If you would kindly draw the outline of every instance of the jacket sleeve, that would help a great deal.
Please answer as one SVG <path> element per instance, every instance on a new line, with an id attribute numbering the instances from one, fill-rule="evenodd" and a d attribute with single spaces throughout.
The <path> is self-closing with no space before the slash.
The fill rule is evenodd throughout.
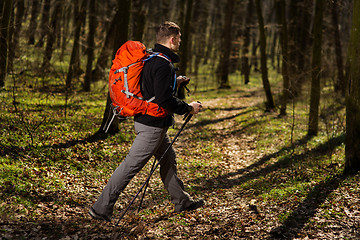
<path id="1" fill-rule="evenodd" d="M 175 77 L 172 73 L 172 66 L 168 63 L 159 65 L 160 66 L 155 69 L 153 77 L 154 77 L 154 83 L 155 101 L 160 107 L 164 108 L 169 111 L 177 114 L 182 115 L 188 112 L 188 107 L 189 105 L 185 102 L 174 96 L 173 91 L 174 93 L 173 86 Z M 161 61 L 165 61 L 161 59 Z"/>

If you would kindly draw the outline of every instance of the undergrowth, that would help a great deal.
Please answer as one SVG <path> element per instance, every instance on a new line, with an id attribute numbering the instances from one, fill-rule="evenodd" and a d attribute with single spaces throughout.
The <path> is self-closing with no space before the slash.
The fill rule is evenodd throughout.
<path id="1" fill-rule="evenodd" d="M 291 228 L 292 221 L 299 220 L 298 228 L 309 230 L 327 228 L 315 220 L 323 217 L 329 221 L 343 219 L 351 209 L 350 205 L 358 200 L 350 197 L 359 197 L 358 175 L 347 177 L 342 175 L 344 164 L 344 104 L 333 97 L 329 90 L 323 94 L 320 119 L 320 134 L 314 137 L 307 137 L 308 94 L 289 103 L 287 117 L 279 117 L 276 112 L 264 113 L 264 95 L 258 74 L 247 86 L 237 82 L 238 76 L 234 75 L 231 81 L 233 88 L 228 90 L 210 89 L 205 90 L 199 89 L 189 97 L 187 101 L 198 100 L 204 103 L 204 110 L 191 121 L 180 138 L 175 144 L 178 154 L 179 173 L 184 180 L 190 194 L 212 199 L 213 205 L 205 209 L 202 217 L 196 216 L 189 220 L 185 215 L 179 214 L 168 217 L 168 224 L 185 228 L 193 226 L 193 221 L 209 224 L 221 221 L 221 217 L 213 212 L 225 203 L 230 210 L 234 206 L 233 201 L 245 201 L 261 215 L 252 219 L 253 224 L 268 226 L 267 233 L 277 234 L 285 228 Z M 119 133 L 112 136 L 98 133 L 105 106 L 106 90 L 100 82 L 91 94 L 76 90 L 69 95 L 50 84 L 47 91 L 34 87 L 37 83 L 14 77 L 15 82 L 0 92 L 1 101 L 0 144 L 0 212 L 2 221 L 20 223 L 26 220 L 35 221 L 57 215 L 44 216 L 42 205 L 48 203 L 54 205 L 53 211 L 67 207 L 82 207 L 84 215 L 88 206 L 94 201 L 114 170 L 126 155 L 135 136 L 132 119 L 122 122 Z M 170 236 L 169 229 L 159 220 L 153 221 L 155 216 L 163 214 L 164 208 L 151 208 L 157 204 L 166 204 L 167 194 L 162 188 L 159 178 L 155 176 L 148 193 L 154 203 L 140 212 L 141 221 L 150 221 L 163 236 Z M 117 206 L 123 207 L 142 180 L 135 180 Z M 245 224 L 240 216 L 233 232 L 245 235 Z M 175 129 L 169 129 L 169 136 L 174 136 L 182 124 L 182 117 L 176 117 Z M 279 92 L 279 79 L 273 80 L 274 92 Z M 301 208 L 313 210 L 307 215 L 301 214 Z M 139 176 L 145 176 L 150 169 L 147 165 Z M 271 216 L 277 216 L 274 224 Z"/>

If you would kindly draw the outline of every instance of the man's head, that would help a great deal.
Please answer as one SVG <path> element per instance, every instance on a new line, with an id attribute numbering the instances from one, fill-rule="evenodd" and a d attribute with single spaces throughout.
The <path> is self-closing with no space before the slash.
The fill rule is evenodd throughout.
<path id="1" fill-rule="evenodd" d="M 157 28 L 156 35 L 156 42 L 167 47 L 171 50 L 175 52 L 179 50 L 181 39 L 180 27 L 175 23 L 173 22 L 166 21 Z"/>

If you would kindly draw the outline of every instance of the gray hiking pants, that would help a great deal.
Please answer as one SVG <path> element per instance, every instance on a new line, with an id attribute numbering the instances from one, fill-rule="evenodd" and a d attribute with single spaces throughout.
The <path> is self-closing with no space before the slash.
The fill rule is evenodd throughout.
<path id="1" fill-rule="evenodd" d="M 143 167 L 153 155 L 158 159 L 161 157 L 169 145 L 170 141 L 167 132 L 168 128 L 160 128 L 148 126 L 137 122 L 135 122 L 135 130 L 137 135 L 129 152 L 126 158 L 114 172 L 98 199 L 93 206 L 96 213 L 105 215 L 111 218 L 114 205 L 120 194 L 125 188 L 130 181 Z M 187 192 L 185 192 L 183 182 L 178 178 L 177 173 L 176 155 L 174 149 L 171 147 L 162 160 L 160 166 L 160 173 L 162 181 L 170 195 L 171 199 L 175 206 L 175 211 L 181 211 L 190 205 L 193 201 Z"/>

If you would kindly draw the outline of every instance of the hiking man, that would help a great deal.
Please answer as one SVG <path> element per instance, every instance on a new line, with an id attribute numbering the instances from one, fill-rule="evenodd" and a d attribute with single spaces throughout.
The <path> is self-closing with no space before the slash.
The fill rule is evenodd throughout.
<path id="1" fill-rule="evenodd" d="M 169 112 L 168 116 L 162 117 L 156 117 L 145 114 L 134 116 L 136 137 L 130 150 L 127 156 L 113 174 L 94 205 L 90 208 L 89 213 L 93 218 L 107 221 L 111 220 L 114 205 L 120 194 L 125 188 L 132 178 L 137 174 L 153 155 L 159 159 L 170 144 L 170 140 L 167 133 L 168 128 L 173 125 L 174 120 L 173 113 L 181 115 L 188 113 L 193 114 L 197 114 L 203 106 L 199 102 L 193 102 L 188 104 L 175 96 L 177 88 L 182 83 L 186 83 L 190 80 L 185 77 L 176 78 L 175 70 L 173 63 L 179 62 L 179 57 L 176 53 L 179 49 L 181 38 L 180 27 L 176 24 L 172 22 L 165 22 L 158 27 L 156 33 L 156 43 L 153 52 L 159 52 L 171 60 L 171 63 L 162 57 L 154 57 L 145 63 L 142 74 L 142 93 L 145 99 L 156 98 L 152 101 Z M 193 200 L 187 192 L 185 192 L 183 182 L 178 178 L 177 173 L 176 154 L 172 146 L 162 159 L 160 165 L 160 175 L 165 187 L 169 193 L 176 212 L 188 210 L 193 210 L 201 207 L 205 202 L 201 199 Z"/>

